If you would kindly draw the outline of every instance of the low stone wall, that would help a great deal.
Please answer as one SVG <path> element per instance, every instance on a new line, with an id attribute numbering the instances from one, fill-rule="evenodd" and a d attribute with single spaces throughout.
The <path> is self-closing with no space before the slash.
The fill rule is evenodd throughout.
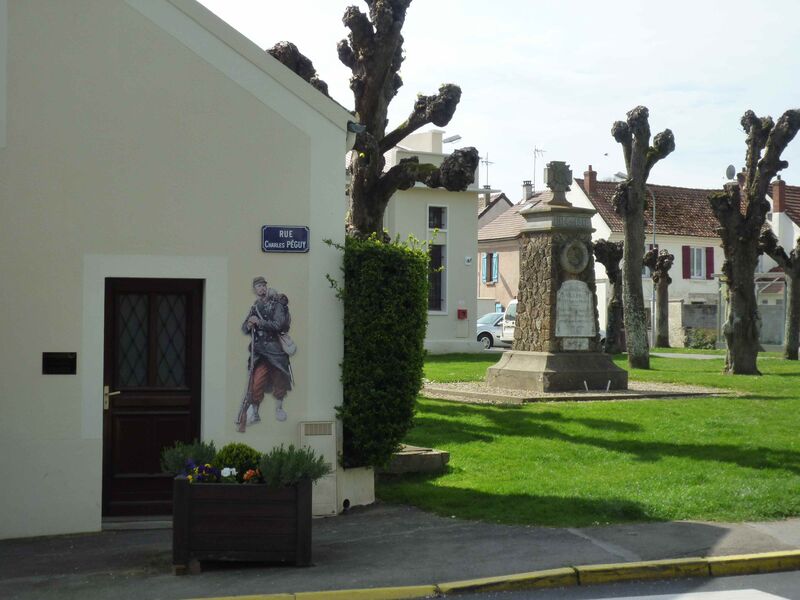
<path id="1" fill-rule="evenodd" d="M 669 302 L 669 338 L 671 347 L 689 347 L 693 336 L 693 332 L 700 331 L 707 335 L 717 335 L 718 322 L 717 317 L 718 306 L 714 304 L 688 304 L 681 300 Z M 764 305 L 758 306 L 761 319 L 761 327 L 760 342 L 765 345 L 783 345 L 784 327 L 784 305 Z"/>

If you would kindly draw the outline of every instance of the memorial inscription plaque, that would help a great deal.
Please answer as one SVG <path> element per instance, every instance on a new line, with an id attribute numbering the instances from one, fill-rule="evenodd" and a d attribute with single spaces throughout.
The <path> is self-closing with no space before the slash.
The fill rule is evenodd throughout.
<path id="1" fill-rule="evenodd" d="M 579 280 L 568 280 L 563 282 L 557 293 L 556 316 L 556 337 L 564 337 L 575 338 L 584 337 L 588 338 L 595 336 L 594 308 L 592 294 L 587 284 Z"/>

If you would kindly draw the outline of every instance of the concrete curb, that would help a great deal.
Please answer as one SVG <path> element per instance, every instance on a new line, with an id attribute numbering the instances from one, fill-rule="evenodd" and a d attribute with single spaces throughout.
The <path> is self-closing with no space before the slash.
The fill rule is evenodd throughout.
<path id="1" fill-rule="evenodd" d="M 211 600 L 398 600 L 456 595 L 460 593 L 523 590 L 527 589 L 584 586 L 607 583 L 644 580 L 743 575 L 795 570 L 800 570 L 800 550 L 754 554 L 708 557 L 697 557 L 612 564 L 574 566 L 510 575 L 427 585 L 256 595 L 229 596 L 203 599 Z"/>

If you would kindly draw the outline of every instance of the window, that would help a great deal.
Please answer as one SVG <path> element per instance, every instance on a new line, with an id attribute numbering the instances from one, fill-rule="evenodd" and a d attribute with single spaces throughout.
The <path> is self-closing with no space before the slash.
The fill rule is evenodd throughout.
<path id="1" fill-rule="evenodd" d="M 683 275 L 683 279 L 713 279 L 714 267 L 714 247 L 698 247 L 682 246 Z"/>
<path id="2" fill-rule="evenodd" d="M 432 229 L 447 230 L 447 208 L 443 206 L 428 206 L 428 228 Z"/>
<path id="3" fill-rule="evenodd" d="M 695 279 L 705 279 L 704 248 L 690 248 L 690 278 Z"/>
<path id="4" fill-rule="evenodd" d="M 482 282 L 489 284 L 496 283 L 498 279 L 499 253 L 489 252 L 487 253 L 483 253 L 482 258 L 481 272 L 482 276 Z"/>
<path id="5" fill-rule="evenodd" d="M 446 257 L 445 252 L 446 246 L 438 244 L 432 244 L 429 248 L 430 255 L 429 276 L 429 288 L 428 311 L 445 311 L 445 282 L 444 278 L 445 274 L 444 270 Z"/>

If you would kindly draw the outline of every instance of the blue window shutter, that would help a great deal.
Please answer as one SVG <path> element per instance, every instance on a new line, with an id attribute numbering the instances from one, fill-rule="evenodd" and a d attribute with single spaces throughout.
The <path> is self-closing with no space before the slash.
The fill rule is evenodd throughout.
<path id="1" fill-rule="evenodd" d="M 481 274 L 482 282 L 486 283 L 487 281 L 487 255 L 486 253 L 482 253 L 482 263 Z"/>
<path id="2" fill-rule="evenodd" d="M 499 253 L 493 253 L 492 256 L 493 263 L 492 267 L 492 282 L 497 283 L 498 279 Z"/>

